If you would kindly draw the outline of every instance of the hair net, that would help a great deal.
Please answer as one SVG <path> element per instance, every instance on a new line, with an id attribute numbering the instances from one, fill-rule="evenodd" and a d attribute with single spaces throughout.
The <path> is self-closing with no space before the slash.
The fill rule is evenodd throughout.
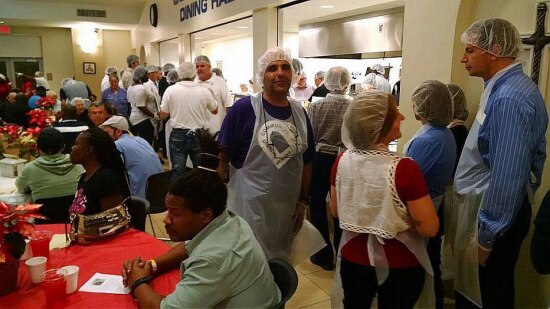
<path id="1" fill-rule="evenodd" d="M 211 65 L 211 63 L 208 57 L 204 55 L 200 55 L 196 57 L 194 61 L 194 64 L 196 64 L 200 62 L 203 62 L 209 65 Z"/>
<path id="2" fill-rule="evenodd" d="M 137 61 L 139 61 L 139 57 L 135 55 L 129 55 L 127 58 L 127 63 L 129 67 L 132 63 L 133 63 Z"/>
<path id="3" fill-rule="evenodd" d="M 171 63 L 167 63 L 163 65 L 162 70 L 165 72 L 170 72 L 168 71 L 173 70 L 175 69 L 175 65 Z"/>
<path id="4" fill-rule="evenodd" d="M 325 87 L 331 92 L 336 91 L 341 91 L 345 89 L 349 84 L 351 79 L 351 75 L 347 69 L 343 67 L 338 66 L 330 69 L 325 76 L 324 83 Z"/>
<path id="5" fill-rule="evenodd" d="M 62 81 L 62 86 L 65 86 L 68 82 L 72 80 L 72 78 L 64 78 Z"/>
<path id="6" fill-rule="evenodd" d="M 149 65 L 146 67 L 147 73 L 154 73 L 158 71 L 157 66 L 153 65 Z"/>
<path id="7" fill-rule="evenodd" d="M 118 72 L 118 68 L 114 66 L 110 66 L 106 68 L 105 73 L 107 75 L 113 74 Z"/>
<path id="8" fill-rule="evenodd" d="M 370 73 L 366 75 L 365 79 L 362 84 L 362 88 L 366 90 L 373 89 L 378 89 L 379 87 L 378 77 L 376 73 Z"/>
<path id="9" fill-rule="evenodd" d="M 454 118 L 465 121 L 468 117 L 469 113 L 467 109 L 466 98 L 464 93 L 461 88 L 457 85 L 450 82 L 447 86 L 451 94 L 453 100 L 454 114 Z"/>
<path id="10" fill-rule="evenodd" d="M 76 106 L 76 102 L 78 101 L 82 101 L 84 105 L 84 103 L 85 103 L 83 98 L 81 97 L 75 97 L 70 101 L 70 105 Z"/>
<path id="11" fill-rule="evenodd" d="M 270 64 L 275 61 L 282 60 L 292 64 L 293 60 L 290 54 L 289 50 L 283 49 L 279 47 L 275 47 L 266 51 L 258 60 L 258 71 L 256 75 L 256 79 L 257 87 L 261 88 L 263 85 L 263 80 L 265 71 Z M 295 78 L 295 71 L 292 65 L 292 79 L 291 84 Z"/>
<path id="12" fill-rule="evenodd" d="M 314 79 L 321 78 L 319 79 L 324 79 L 326 74 L 325 75 L 325 71 L 319 71 L 315 74 Z"/>
<path id="13" fill-rule="evenodd" d="M 178 74 L 176 70 L 175 69 L 171 69 L 167 74 L 166 78 L 167 82 L 172 83 L 177 82 L 178 80 Z"/>
<path id="14" fill-rule="evenodd" d="M 188 62 L 184 62 L 179 65 L 177 73 L 180 80 L 185 79 L 190 79 L 194 78 L 196 74 L 196 70 L 194 65 L 192 63 Z"/>
<path id="15" fill-rule="evenodd" d="M 142 78 L 147 75 L 147 70 L 146 68 L 142 66 L 137 66 L 139 67 L 134 68 L 132 78 L 133 81 L 137 83 L 141 83 Z"/>
<path id="16" fill-rule="evenodd" d="M 35 73 L 35 77 L 43 77 L 44 76 L 42 72 L 40 71 L 36 71 Z"/>
<path id="17" fill-rule="evenodd" d="M 452 97 L 450 92 L 446 85 L 439 81 L 435 80 L 428 80 L 423 82 L 413 90 L 411 97 L 414 113 L 428 122 L 435 125 L 448 125 L 453 118 L 453 106 Z"/>
<path id="18" fill-rule="evenodd" d="M 366 150 L 371 148 L 377 141 L 388 113 L 389 107 L 389 95 L 376 90 L 370 90 L 361 93 L 354 97 L 344 115 L 343 124 L 341 130 L 342 140 L 345 146 L 349 149 L 362 149 Z"/>
<path id="19" fill-rule="evenodd" d="M 303 69 L 303 64 L 297 59 L 292 59 L 292 61 L 291 63 L 294 70 L 295 74 L 301 74 Z"/>
<path id="20" fill-rule="evenodd" d="M 385 74 L 385 70 L 383 66 L 380 64 L 375 64 L 374 66 L 373 64 L 372 70 L 373 70 L 381 74 Z"/>
<path id="21" fill-rule="evenodd" d="M 508 57 L 519 58 L 522 48 L 521 38 L 516 27 L 508 21 L 503 19 L 486 19 L 473 23 L 461 36 L 461 42 L 467 44 L 473 45 L 498 57 Z"/>

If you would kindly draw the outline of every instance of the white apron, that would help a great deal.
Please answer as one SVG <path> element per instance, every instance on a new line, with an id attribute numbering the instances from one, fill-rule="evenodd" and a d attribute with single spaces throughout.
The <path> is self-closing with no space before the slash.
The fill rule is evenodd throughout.
<path id="1" fill-rule="evenodd" d="M 289 101 L 293 116 L 285 120 L 276 119 L 265 112 L 262 101 L 262 92 L 250 97 L 256 118 L 252 140 L 243 166 L 239 169 L 231 168 L 231 178 L 228 185 L 228 209 L 238 214 L 248 222 L 268 259 L 276 257 L 289 260 L 293 234 L 293 224 L 292 217 L 299 197 L 302 177 L 303 163 L 302 156 L 307 147 L 307 128 L 305 114 L 301 106 L 296 101 Z"/>
<path id="2" fill-rule="evenodd" d="M 489 81 L 481 97 L 478 112 L 466 140 L 457 168 L 454 181 L 456 191 L 459 195 L 459 200 L 455 205 L 459 208 L 451 214 L 458 216 L 452 219 L 456 224 L 456 239 L 454 248 L 455 256 L 455 290 L 477 305 L 482 308 L 481 296 L 479 284 L 478 251 L 478 214 L 480 207 L 484 200 L 485 192 L 490 182 L 491 172 L 485 165 L 479 152 L 478 145 L 479 130 L 485 119 L 485 109 L 494 85 L 507 71 L 520 63 L 515 63 L 500 71 Z"/>
<path id="3" fill-rule="evenodd" d="M 423 291 L 416 303 L 415 307 L 420 308 L 431 308 L 435 306 L 434 290 L 433 285 L 433 270 L 427 253 L 426 246 L 427 240 L 414 231 L 414 226 L 407 230 L 397 233 L 394 238 L 406 246 L 409 251 L 413 253 L 426 272 Z M 385 242 L 383 238 L 377 235 L 369 233 L 367 244 L 368 255 L 372 265 L 375 267 L 378 285 L 382 285 L 386 280 L 389 274 L 389 269 L 383 246 Z M 341 252 L 341 248 L 351 240 L 361 234 L 347 230 L 342 226 L 342 237 L 338 250 L 336 270 L 331 293 L 331 308 L 343 308 L 343 292 L 340 274 Z M 375 164 L 371 164 L 363 168 L 361 172 L 375 179 L 377 174 L 380 177 L 394 177 L 397 163 L 386 170 L 382 167 Z M 382 200 L 371 195 L 364 197 L 377 199 L 381 205 L 391 205 L 394 203 L 389 195 L 385 196 Z M 393 179 L 391 185 L 395 191 L 395 185 Z M 384 151 L 389 154 L 386 148 Z"/>

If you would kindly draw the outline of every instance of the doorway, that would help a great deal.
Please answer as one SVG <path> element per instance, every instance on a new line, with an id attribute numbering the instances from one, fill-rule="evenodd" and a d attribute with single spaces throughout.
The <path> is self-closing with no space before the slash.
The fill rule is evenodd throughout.
<path id="1" fill-rule="evenodd" d="M 21 88 L 23 80 L 30 78 L 34 79 L 34 75 L 36 71 L 43 71 L 43 63 L 42 58 L 0 58 L 0 73 L 8 77 L 12 83 L 12 87 Z"/>

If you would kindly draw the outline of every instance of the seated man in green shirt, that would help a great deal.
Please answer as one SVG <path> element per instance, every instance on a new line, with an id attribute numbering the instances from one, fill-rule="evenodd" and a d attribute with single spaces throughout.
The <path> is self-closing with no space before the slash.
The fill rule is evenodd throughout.
<path id="1" fill-rule="evenodd" d="M 262 249 L 245 220 L 226 209 L 227 190 L 216 171 L 219 151 L 217 143 L 208 133 L 200 132 L 198 135 L 201 146 L 200 166 L 173 183 L 166 198 L 167 213 L 164 222 L 171 241 L 182 241 L 163 255 L 153 260 L 147 261 L 136 259 L 126 261 L 123 266 L 122 273 L 125 285 L 129 286 L 140 307 L 183 308 L 223 308 L 227 307 L 242 308 L 262 308 L 273 307 L 280 299 L 280 293 L 275 283 Z M 181 279 L 172 294 L 165 296 L 157 294 L 147 282 L 156 274 L 179 267 L 181 271 Z"/>

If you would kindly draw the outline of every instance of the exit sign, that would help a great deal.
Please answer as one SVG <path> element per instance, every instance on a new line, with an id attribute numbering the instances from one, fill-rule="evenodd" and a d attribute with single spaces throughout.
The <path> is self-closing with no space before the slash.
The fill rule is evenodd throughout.
<path id="1" fill-rule="evenodd" d="M 9 26 L 4 25 L 0 25 L 0 34 L 10 34 L 11 32 L 11 27 Z"/>

